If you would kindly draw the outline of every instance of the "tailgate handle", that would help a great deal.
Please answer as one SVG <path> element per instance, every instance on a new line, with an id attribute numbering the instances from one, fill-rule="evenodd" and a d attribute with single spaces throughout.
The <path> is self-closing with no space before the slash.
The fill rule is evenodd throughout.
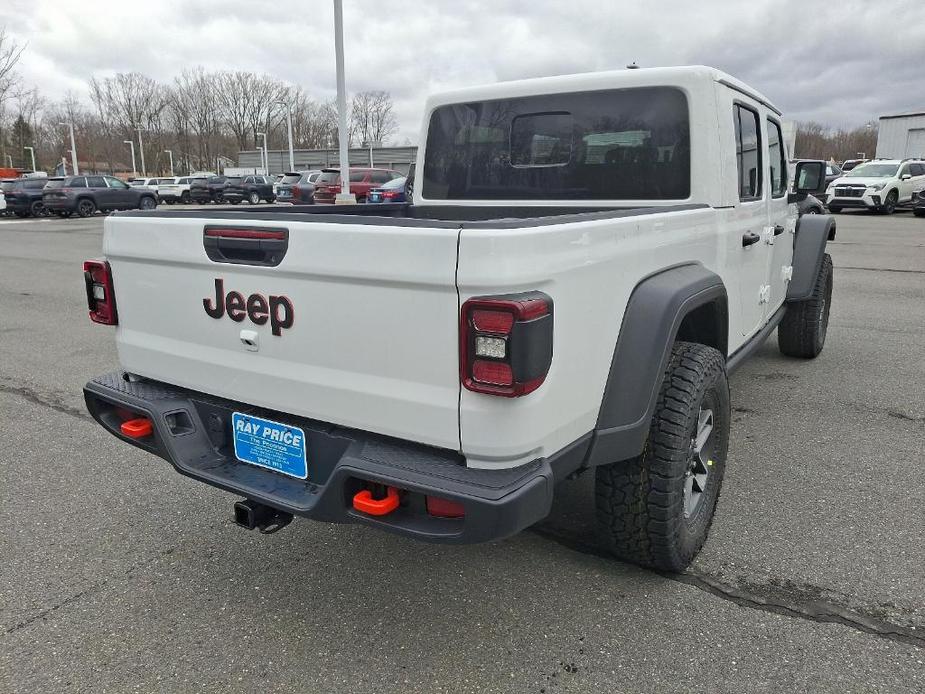
<path id="1" fill-rule="evenodd" d="M 288 249 L 288 228 L 273 228 L 218 225 L 207 225 L 204 229 L 204 248 L 209 258 L 214 262 L 274 267 L 280 264 Z"/>

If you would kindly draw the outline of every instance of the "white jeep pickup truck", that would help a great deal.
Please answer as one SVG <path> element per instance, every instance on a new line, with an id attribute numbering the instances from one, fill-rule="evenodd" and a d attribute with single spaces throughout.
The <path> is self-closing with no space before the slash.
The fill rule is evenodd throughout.
<path id="1" fill-rule="evenodd" d="M 558 481 L 593 470 L 602 537 L 613 554 L 643 565 L 678 571 L 690 562 L 707 537 L 726 465 L 731 410 L 727 376 L 777 328 L 780 349 L 790 357 L 813 358 L 824 346 L 830 305 L 833 266 L 824 246 L 835 230 L 831 216 L 797 217 L 795 201 L 803 194 L 821 194 L 826 184 L 821 162 L 800 163 L 790 192 L 779 111 L 763 95 L 724 73 L 705 67 L 678 67 L 577 75 L 503 83 L 433 96 L 426 106 L 411 204 L 288 207 L 241 210 L 122 212 L 105 220 L 104 259 L 87 261 L 84 270 L 91 320 L 114 326 L 121 370 L 91 380 L 84 389 L 88 411 L 111 434 L 169 461 L 179 473 L 245 497 L 234 506 L 236 522 L 268 533 L 298 517 L 361 523 L 424 540 L 463 543 L 506 537 L 546 517 Z"/>

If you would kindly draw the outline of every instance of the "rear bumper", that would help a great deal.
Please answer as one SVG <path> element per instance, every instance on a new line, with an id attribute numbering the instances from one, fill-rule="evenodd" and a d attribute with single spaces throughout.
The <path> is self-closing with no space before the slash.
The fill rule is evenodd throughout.
<path id="1" fill-rule="evenodd" d="M 426 541 L 449 543 L 475 543 L 509 536 L 544 518 L 550 509 L 555 481 L 579 466 L 588 442 L 582 439 L 553 461 L 539 460 L 507 470 L 482 470 L 467 468 L 460 454 L 270 411 L 153 381 L 129 382 L 120 371 L 92 379 L 83 389 L 87 408 L 96 421 L 115 436 L 169 461 L 179 473 L 291 514 L 329 522 L 362 523 Z M 305 431 L 308 456 L 308 480 L 301 480 L 238 461 L 233 454 L 231 416 L 236 411 L 296 425 Z M 370 484 L 385 484 L 402 490 L 402 506 L 386 516 L 371 516 L 353 509 L 352 497 Z M 424 496 L 435 496 L 461 503 L 466 511 L 464 518 L 441 518 L 427 514 Z M 153 433 L 139 440 L 127 437 L 119 431 L 127 410 L 134 416 L 144 415 L 152 421 Z"/>

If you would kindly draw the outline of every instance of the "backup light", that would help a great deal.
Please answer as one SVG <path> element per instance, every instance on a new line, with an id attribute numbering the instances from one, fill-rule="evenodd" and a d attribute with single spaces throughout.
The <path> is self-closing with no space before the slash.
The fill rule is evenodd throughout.
<path id="1" fill-rule="evenodd" d="M 552 359 L 553 328 L 552 299 L 546 295 L 535 291 L 522 294 L 472 298 L 462 305 L 460 320 L 460 376 L 462 385 L 470 391 L 505 397 L 520 397 L 535 390 L 545 381 Z"/>
<path id="2" fill-rule="evenodd" d="M 90 319 L 97 323 L 108 325 L 114 325 L 118 323 L 111 268 L 107 260 L 87 260 L 83 264 L 86 292 Z"/>
<path id="3" fill-rule="evenodd" d="M 498 359 L 503 359 L 506 355 L 506 340 L 503 338 L 478 335 L 475 341 L 475 350 L 476 356 Z"/>

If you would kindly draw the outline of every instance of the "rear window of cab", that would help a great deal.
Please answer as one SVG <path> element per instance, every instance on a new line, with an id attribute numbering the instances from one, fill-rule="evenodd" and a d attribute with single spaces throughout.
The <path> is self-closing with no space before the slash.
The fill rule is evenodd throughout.
<path id="1" fill-rule="evenodd" d="M 627 199 L 680 200 L 690 196 L 690 122 L 687 98 L 680 89 L 669 87 L 648 87 L 532 96 L 509 99 L 448 105 L 436 108 L 430 117 L 425 152 L 422 193 L 425 199 L 512 200 L 616 200 Z"/>

